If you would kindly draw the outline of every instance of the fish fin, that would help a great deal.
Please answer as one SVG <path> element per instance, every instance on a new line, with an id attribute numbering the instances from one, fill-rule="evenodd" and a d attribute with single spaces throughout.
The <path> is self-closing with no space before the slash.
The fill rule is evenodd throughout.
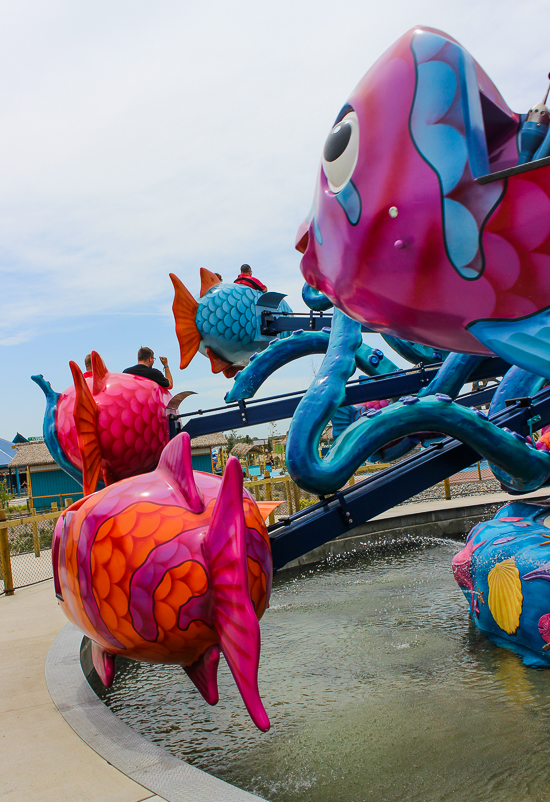
<path id="1" fill-rule="evenodd" d="M 104 484 L 106 487 L 112 485 L 117 481 L 110 469 L 107 465 L 102 465 L 101 471 Z"/>
<path id="2" fill-rule="evenodd" d="M 256 503 L 257 508 L 258 507 L 264 521 L 267 521 L 271 512 L 283 502 L 281 501 L 261 501 Z"/>
<path id="3" fill-rule="evenodd" d="M 113 683 L 115 675 L 115 655 L 105 650 L 94 641 L 91 641 L 91 645 L 92 661 L 95 669 L 103 685 L 107 688 L 111 687 Z"/>
<path id="4" fill-rule="evenodd" d="M 238 365 L 231 365 L 230 367 L 223 369 L 223 373 L 226 378 L 233 378 L 237 373 L 243 369 L 243 367 Z"/>
<path id="5" fill-rule="evenodd" d="M 191 395 L 197 393 L 194 391 L 182 391 L 171 398 L 165 409 L 171 412 L 175 412 L 178 410 L 179 406 L 184 399 Z"/>
<path id="6" fill-rule="evenodd" d="M 157 470 L 163 470 L 169 473 L 176 483 L 182 494 L 190 511 L 198 514 L 204 511 L 204 501 L 202 495 L 195 482 L 192 465 L 190 437 L 186 431 L 172 439 L 164 449 L 161 455 Z"/>
<path id="7" fill-rule="evenodd" d="M 335 439 L 352 423 L 356 420 L 356 409 L 352 406 L 345 406 L 337 409 L 331 420 L 333 432 L 333 438 Z"/>
<path id="8" fill-rule="evenodd" d="M 74 409 L 74 415 L 77 438 L 82 464 L 84 496 L 95 492 L 100 474 L 102 458 L 97 430 L 97 424 L 98 410 L 97 405 L 79 367 L 75 362 L 71 361 L 70 366 L 75 386 L 76 393 Z"/>
<path id="9" fill-rule="evenodd" d="M 172 308 L 175 320 L 176 333 L 180 349 L 180 369 L 186 368 L 198 351 L 201 337 L 195 321 L 198 303 L 176 275 L 171 272 L 170 277 L 174 286 L 175 294 Z"/>
<path id="10" fill-rule="evenodd" d="M 103 391 L 106 385 L 106 379 L 108 371 L 106 366 L 100 355 L 97 352 L 93 351 L 91 353 L 93 379 L 92 394 L 96 395 Z"/>
<path id="11" fill-rule="evenodd" d="M 270 723 L 260 697 L 258 686 L 258 671 L 260 652 L 260 628 L 250 597 L 248 581 L 248 566 L 245 541 L 245 527 L 243 501 L 243 482 L 241 465 L 236 457 L 229 457 L 203 548 L 208 563 L 212 584 L 213 606 L 213 621 L 221 649 L 229 666 L 246 707 L 253 721 L 260 730 L 268 731 Z"/>
<path id="12" fill-rule="evenodd" d="M 201 267 L 200 270 L 201 281 L 201 285 L 200 296 L 202 297 L 211 289 L 218 284 L 222 283 L 215 274 L 210 271 L 206 269 Z"/>
<path id="13" fill-rule="evenodd" d="M 212 372 L 216 374 L 226 370 L 232 367 L 232 363 L 225 360 L 209 347 L 207 347 L 206 350 L 207 355 L 210 360 Z"/>
<path id="14" fill-rule="evenodd" d="M 184 667 L 185 671 L 205 700 L 210 705 L 217 705 L 219 697 L 217 682 L 217 674 L 220 652 L 218 645 L 212 645 L 190 666 Z"/>

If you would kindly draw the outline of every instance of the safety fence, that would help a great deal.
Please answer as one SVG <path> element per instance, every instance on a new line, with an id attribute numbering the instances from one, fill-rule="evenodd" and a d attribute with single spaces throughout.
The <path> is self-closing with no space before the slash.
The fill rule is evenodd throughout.
<path id="1" fill-rule="evenodd" d="M 1 566 L 0 595 L 13 595 L 14 591 L 52 578 L 53 574 L 52 570 L 51 549 L 55 524 L 62 511 L 57 508 L 57 503 L 52 503 L 51 512 L 36 514 L 33 508 L 30 516 L 7 519 L 6 510 L 0 510 L 0 560 Z M 69 506 L 72 501 L 68 498 L 64 505 Z"/>
<path id="2" fill-rule="evenodd" d="M 277 518 L 285 517 L 318 501 L 318 497 L 301 490 L 292 480 L 288 474 L 277 476 L 260 477 L 251 481 L 245 481 L 244 485 L 254 496 L 257 501 L 279 501 L 280 505 L 269 515 L 268 523 L 273 524 Z M 389 463 L 361 466 L 349 480 L 344 487 L 352 486 L 358 480 L 364 479 L 366 475 L 389 467 Z"/>

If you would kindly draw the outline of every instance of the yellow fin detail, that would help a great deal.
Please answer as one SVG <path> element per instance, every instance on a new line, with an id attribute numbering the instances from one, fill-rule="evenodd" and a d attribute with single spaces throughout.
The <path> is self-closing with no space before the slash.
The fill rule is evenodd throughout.
<path id="1" fill-rule="evenodd" d="M 518 628 L 522 608 L 523 598 L 520 578 L 518 569 L 513 559 L 508 559 L 495 565 L 488 574 L 489 595 L 488 601 L 489 608 L 497 625 L 510 635 L 514 634 Z"/>

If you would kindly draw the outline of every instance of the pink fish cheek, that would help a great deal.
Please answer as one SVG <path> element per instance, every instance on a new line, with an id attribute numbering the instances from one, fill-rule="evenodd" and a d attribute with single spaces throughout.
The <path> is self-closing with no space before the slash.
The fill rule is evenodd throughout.
<path id="1" fill-rule="evenodd" d="M 541 287 L 546 285 L 550 271 L 550 255 L 539 253 L 531 253 L 528 260 L 529 264 L 526 270 L 529 282 L 529 288 L 534 296 Z"/>
<path id="2" fill-rule="evenodd" d="M 499 297 L 497 306 L 495 310 L 497 318 L 508 318 L 513 319 L 531 314 L 537 311 L 538 307 L 535 303 L 521 296 L 515 295 L 511 293 L 507 293 Z"/>
<path id="3" fill-rule="evenodd" d="M 508 236 L 514 244 L 528 251 L 532 251 L 542 244 L 550 234 L 550 200 L 542 188 L 529 180 L 517 179 L 508 189 L 502 205 L 502 210 L 508 218 Z"/>
<path id="4" fill-rule="evenodd" d="M 486 271 L 485 276 L 497 291 L 509 290 L 516 282 L 520 274 L 520 259 L 514 247 L 504 238 L 489 232 L 483 235 L 483 245 L 486 261 Z"/>
<path id="5" fill-rule="evenodd" d="M 490 282 L 483 275 L 481 278 L 470 282 L 462 282 L 461 290 L 467 297 L 471 297 L 473 301 L 470 312 L 471 316 L 465 323 L 477 318 L 488 318 L 493 314 L 496 304 L 496 293 Z M 465 285 L 469 283 L 470 287 Z"/>

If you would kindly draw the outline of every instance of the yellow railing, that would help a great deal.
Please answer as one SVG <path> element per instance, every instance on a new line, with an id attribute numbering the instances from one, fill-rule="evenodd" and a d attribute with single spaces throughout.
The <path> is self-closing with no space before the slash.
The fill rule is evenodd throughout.
<path id="1" fill-rule="evenodd" d="M 34 555 L 38 559 L 41 554 L 39 523 L 48 520 L 56 521 L 61 514 L 62 510 L 58 508 L 57 502 L 52 502 L 51 511 L 37 514 L 34 508 L 31 509 L 31 515 L 17 518 L 7 519 L 6 510 L 0 509 L 0 561 L 5 595 L 13 595 L 16 588 L 13 577 L 12 562 L 12 550 L 10 545 L 9 530 L 30 526 L 31 530 Z M 65 507 L 72 505 L 72 498 L 66 498 Z M 42 578 L 34 581 L 43 581 L 43 576 Z M 32 581 L 25 584 L 33 584 Z"/>
<path id="2" fill-rule="evenodd" d="M 300 489 L 292 480 L 288 474 L 278 476 L 273 476 L 264 478 L 260 478 L 244 482 L 244 486 L 252 493 L 257 501 L 261 500 L 260 490 L 261 486 L 265 486 L 265 500 L 269 501 L 273 501 L 273 485 L 280 484 L 285 484 L 284 498 L 280 502 L 286 501 L 289 515 L 300 510 Z M 361 466 L 349 480 L 346 486 L 351 486 L 355 484 L 356 477 L 360 481 L 366 475 L 383 469 L 389 467 L 389 463 Z M 275 523 L 275 511 L 269 515 L 268 523 L 271 524 Z"/>

